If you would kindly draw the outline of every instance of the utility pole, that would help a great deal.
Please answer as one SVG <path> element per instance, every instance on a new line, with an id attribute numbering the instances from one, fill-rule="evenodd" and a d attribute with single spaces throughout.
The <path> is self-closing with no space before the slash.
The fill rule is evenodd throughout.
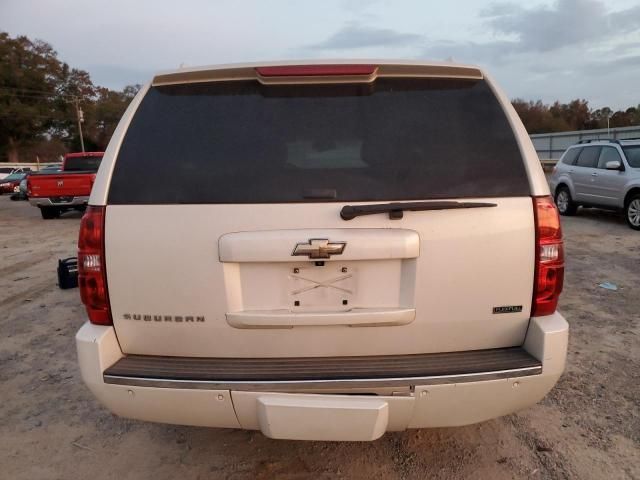
<path id="1" fill-rule="evenodd" d="M 84 143 L 83 139 L 82 124 L 84 121 L 84 115 L 82 110 L 79 104 L 79 101 L 77 97 L 74 100 L 77 116 L 78 126 L 80 138 L 81 145 L 81 149 L 84 154 L 85 150 Z"/>

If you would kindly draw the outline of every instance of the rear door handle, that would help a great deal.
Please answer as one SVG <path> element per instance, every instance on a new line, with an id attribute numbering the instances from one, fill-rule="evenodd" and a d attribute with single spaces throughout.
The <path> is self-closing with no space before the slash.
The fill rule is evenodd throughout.
<path id="1" fill-rule="evenodd" d="M 590 175 L 595 176 L 599 175 L 595 172 L 594 172 Z"/>

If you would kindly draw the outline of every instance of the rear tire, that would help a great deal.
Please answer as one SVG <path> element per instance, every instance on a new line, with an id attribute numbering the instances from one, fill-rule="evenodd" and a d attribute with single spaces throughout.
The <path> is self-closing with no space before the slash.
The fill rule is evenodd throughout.
<path id="1" fill-rule="evenodd" d="M 625 207 L 625 218 L 629 227 L 635 230 L 640 230 L 640 194 L 638 193 L 632 195 L 629 199 Z"/>
<path id="2" fill-rule="evenodd" d="M 557 207 L 560 214 L 566 216 L 571 216 L 576 214 L 578 206 L 572 200 L 570 192 L 568 188 L 563 186 L 557 189 L 555 197 L 555 202 Z"/>
<path id="3" fill-rule="evenodd" d="M 40 207 L 40 212 L 43 219 L 52 219 L 56 218 L 60 216 L 60 210 L 54 207 Z"/>

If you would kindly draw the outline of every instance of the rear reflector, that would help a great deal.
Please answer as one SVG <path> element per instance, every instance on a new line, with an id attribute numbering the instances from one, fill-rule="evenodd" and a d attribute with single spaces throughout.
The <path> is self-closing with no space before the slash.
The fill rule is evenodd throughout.
<path id="1" fill-rule="evenodd" d="M 559 214 L 551 197 L 533 197 L 533 203 L 536 233 L 536 259 L 532 308 L 531 316 L 543 316 L 552 314 L 556 311 L 558 300 L 563 287 L 564 269 L 564 253 Z"/>
<path id="2" fill-rule="evenodd" d="M 302 65 L 286 66 L 260 67 L 256 68 L 256 72 L 261 76 L 266 77 L 299 76 L 335 76 L 358 75 L 372 75 L 378 66 L 372 65 L 339 65 Z"/>
<path id="3" fill-rule="evenodd" d="M 86 308 L 91 323 L 102 325 L 111 325 L 112 321 L 108 297 L 104 256 L 104 231 L 105 207 L 99 207 L 89 206 L 82 218 L 78 243 L 78 283 L 82 301 Z"/>

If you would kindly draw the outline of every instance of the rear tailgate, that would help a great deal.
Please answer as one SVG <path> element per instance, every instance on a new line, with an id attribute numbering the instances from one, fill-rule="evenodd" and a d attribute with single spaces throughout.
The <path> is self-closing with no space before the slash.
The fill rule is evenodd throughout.
<path id="1" fill-rule="evenodd" d="M 105 247 L 107 277 L 112 317 L 124 353 L 174 356 L 239 357 L 365 356 L 460 351 L 521 345 L 529 322 L 534 273 L 534 217 L 527 176 L 515 137 L 501 107 L 485 81 L 476 76 L 460 79 L 370 79 L 365 84 L 269 85 L 255 81 L 217 82 L 151 87 L 126 133 L 113 172 L 106 210 Z M 401 216 L 382 213 L 343 220 L 339 214 L 345 205 L 460 199 L 493 204 L 483 208 L 406 212 Z"/>
<path id="2" fill-rule="evenodd" d="M 106 215 L 106 253 L 109 291 L 116 330 L 123 352 L 158 355 L 236 357 L 373 355 L 454 351 L 521 345 L 528 324 L 531 301 L 534 258 L 534 228 L 530 198 L 497 199 L 497 208 L 453 211 L 405 213 L 403 220 L 391 221 L 384 215 L 357 218 L 346 229 L 337 205 L 273 205 L 109 206 Z M 343 257 L 335 256 L 322 266 L 290 255 L 297 243 L 305 243 L 314 237 L 347 242 Z M 416 310 L 410 322 L 398 315 L 391 323 L 369 326 L 352 323 L 347 314 L 354 309 L 392 310 Z M 259 329 L 233 324 L 233 314 L 258 312 L 279 316 Z M 371 229 L 400 234 L 393 247 L 377 251 L 368 242 Z M 493 314 L 494 307 L 520 305 L 520 312 Z M 296 294 L 300 289 L 314 285 L 319 280 L 340 288 L 322 287 Z M 225 240 L 231 254 L 221 262 L 219 244 Z M 313 313 L 323 313 L 326 319 L 308 322 Z M 263 242 L 266 236 L 274 239 L 274 230 L 282 240 Z M 282 318 L 294 312 L 299 318 Z M 251 233 L 243 239 L 237 232 Z"/>
<path id="3" fill-rule="evenodd" d="M 95 177 L 95 173 L 67 173 L 55 175 L 51 174 L 44 175 L 33 175 L 29 177 L 28 182 L 30 189 L 30 197 L 68 197 L 89 196 L 92 188 Z"/>

